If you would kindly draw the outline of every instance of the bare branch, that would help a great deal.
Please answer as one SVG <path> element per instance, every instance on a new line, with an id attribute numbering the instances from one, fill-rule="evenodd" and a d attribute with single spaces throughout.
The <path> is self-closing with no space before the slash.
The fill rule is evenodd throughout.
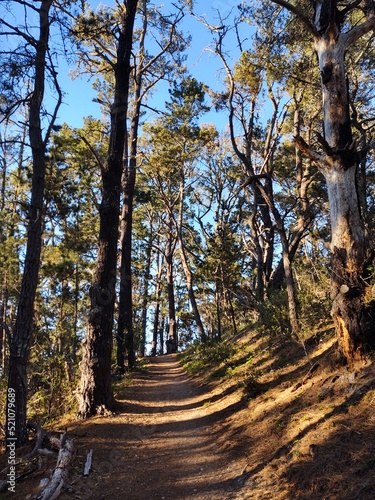
<path id="1" fill-rule="evenodd" d="M 98 154 L 89 142 L 84 136 L 80 135 L 79 134 L 80 139 L 86 144 L 90 151 L 91 152 L 98 163 L 101 169 L 103 170 L 105 166 L 102 160 Z"/>
<path id="2" fill-rule="evenodd" d="M 295 136 L 294 139 L 297 146 L 300 150 L 308 156 L 308 157 L 322 168 L 325 167 L 326 164 L 324 159 L 321 155 L 311 148 L 301 136 Z"/>
<path id="3" fill-rule="evenodd" d="M 62 91 L 57 78 L 57 72 L 53 63 L 50 52 L 48 51 L 47 55 L 49 59 L 50 63 L 50 71 L 58 97 L 52 114 L 51 119 L 49 124 L 45 135 L 44 142 L 45 147 L 47 147 L 48 142 L 55 123 L 57 118 L 57 114 L 62 102 L 63 94 L 62 96 Z"/>
<path id="4" fill-rule="evenodd" d="M 10 35 L 15 35 L 19 36 L 25 40 L 28 43 L 34 47 L 36 46 L 37 42 L 35 38 L 26 34 L 27 33 L 23 32 L 16 27 L 7 22 L 3 19 L 0 19 L 0 26 L 1 24 L 12 30 L 10 33 L 6 32 L 7 33 L 2 33 L 3 36 L 5 34 Z"/>
<path id="5" fill-rule="evenodd" d="M 274 3 L 283 7 L 287 9 L 291 12 L 296 15 L 299 20 L 303 23 L 308 30 L 308 31 L 314 35 L 314 37 L 319 37 L 319 34 L 312 23 L 306 15 L 298 8 L 296 6 L 285 0 L 270 0 Z"/>
<path id="6" fill-rule="evenodd" d="M 365 147 L 358 151 L 358 154 L 360 158 L 364 158 L 368 152 L 374 149 L 375 149 L 375 140 L 367 144 Z"/>
<path id="7" fill-rule="evenodd" d="M 356 7 L 360 4 L 362 0 L 355 0 L 355 1 L 346 6 L 343 10 L 340 11 L 340 15 L 343 16 L 345 15 Z"/>
<path id="8" fill-rule="evenodd" d="M 346 33 L 341 35 L 341 36 L 346 47 L 355 42 L 360 38 L 371 31 L 375 31 L 375 16 L 372 16 L 366 20 L 366 21 L 350 30 L 350 31 Z"/>

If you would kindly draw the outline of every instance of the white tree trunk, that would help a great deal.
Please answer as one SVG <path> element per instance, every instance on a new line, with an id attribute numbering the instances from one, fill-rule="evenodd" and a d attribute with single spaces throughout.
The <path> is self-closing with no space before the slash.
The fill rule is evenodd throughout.
<path id="1" fill-rule="evenodd" d="M 326 181 L 330 208 L 332 265 L 331 274 L 332 317 L 334 319 L 339 340 L 341 352 L 349 363 L 362 357 L 368 340 L 371 316 L 367 313 L 363 298 L 365 292 L 364 273 L 366 257 L 366 242 L 357 189 L 356 175 L 358 163 L 358 156 L 352 136 L 349 106 L 349 97 L 344 58 L 347 47 L 348 36 L 339 32 L 340 25 L 337 21 L 337 11 L 333 10 L 323 32 L 316 19 L 316 27 L 321 35 L 315 37 L 315 48 L 318 56 L 321 78 L 324 136 L 320 139 L 325 155 L 325 162 L 321 168 Z M 328 2 L 315 2 L 321 5 Z"/>

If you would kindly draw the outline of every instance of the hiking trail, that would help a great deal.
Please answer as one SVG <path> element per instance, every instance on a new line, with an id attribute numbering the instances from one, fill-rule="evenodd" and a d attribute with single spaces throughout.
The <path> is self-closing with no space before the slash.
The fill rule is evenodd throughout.
<path id="1" fill-rule="evenodd" d="M 93 449 L 92 470 L 88 477 L 82 477 L 82 468 L 76 481 L 72 481 L 72 491 L 63 494 L 60 498 L 64 500 L 71 498 L 91 499 L 162 500 L 193 499 L 201 500 L 250 498 L 241 495 L 240 490 L 247 478 L 243 461 L 227 460 L 223 443 L 219 444 L 222 422 L 226 414 L 231 414 L 231 406 L 239 404 L 240 394 L 226 395 L 218 389 L 208 393 L 198 387 L 192 382 L 179 363 L 175 354 L 152 358 L 146 372 L 135 373 L 132 383 L 126 390 L 126 399 L 121 401 L 116 416 L 92 418 L 81 425 L 76 437 L 79 466 L 83 466 L 89 448 Z"/>

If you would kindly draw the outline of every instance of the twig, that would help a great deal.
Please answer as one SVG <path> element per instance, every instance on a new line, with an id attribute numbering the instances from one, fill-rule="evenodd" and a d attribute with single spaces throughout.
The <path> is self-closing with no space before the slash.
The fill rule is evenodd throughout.
<path id="1" fill-rule="evenodd" d="M 89 474 L 92 462 L 93 449 L 92 449 L 88 452 L 87 456 L 86 461 L 84 468 L 83 474 L 84 476 L 88 476 L 88 474 Z"/>

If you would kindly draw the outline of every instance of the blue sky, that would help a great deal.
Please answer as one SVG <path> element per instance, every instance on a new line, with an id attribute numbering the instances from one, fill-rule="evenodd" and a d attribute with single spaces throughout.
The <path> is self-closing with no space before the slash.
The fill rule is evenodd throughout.
<path id="1" fill-rule="evenodd" d="M 206 27 L 191 15 L 186 15 L 181 26 L 183 32 L 192 36 L 191 46 L 188 51 L 188 57 L 187 64 L 189 72 L 199 81 L 203 82 L 215 89 L 221 88 L 224 75 L 222 65 L 218 58 L 206 48 L 212 43 L 210 34 Z M 64 102 L 59 111 L 59 123 L 66 122 L 71 126 L 80 127 L 83 123 L 83 117 L 91 115 L 95 117 L 100 117 L 100 105 L 92 101 L 96 95 L 92 87 L 92 83 L 86 75 L 71 81 L 69 74 L 69 67 L 64 63 L 60 63 L 59 74 L 61 86 L 65 93 Z M 205 16 L 211 23 L 215 24 L 215 18 L 218 10 L 224 18 L 232 9 L 235 13 L 238 2 L 233 0 L 227 1 L 218 0 L 207 6 L 207 2 L 201 1 L 195 1 L 194 11 L 200 16 Z M 227 120 L 225 116 L 219 115 L 213 110 L 204 117 L 202 121 L 215 123 L 219 129 L 225 128 Z M 153 102 L 160 108 L 169 97 L 165 85 L 160 87 L 153 97 Z M 170 2 L 164 2 L 163 11 L 167 12 L 171 10 Z M 100 2 L 96 0 L 89 2 L 94 9 Z M 111 0 L 101 3 L 111 6 L 115 3 Z M 154 5 L 160 5 L 157 1 Z"/>

